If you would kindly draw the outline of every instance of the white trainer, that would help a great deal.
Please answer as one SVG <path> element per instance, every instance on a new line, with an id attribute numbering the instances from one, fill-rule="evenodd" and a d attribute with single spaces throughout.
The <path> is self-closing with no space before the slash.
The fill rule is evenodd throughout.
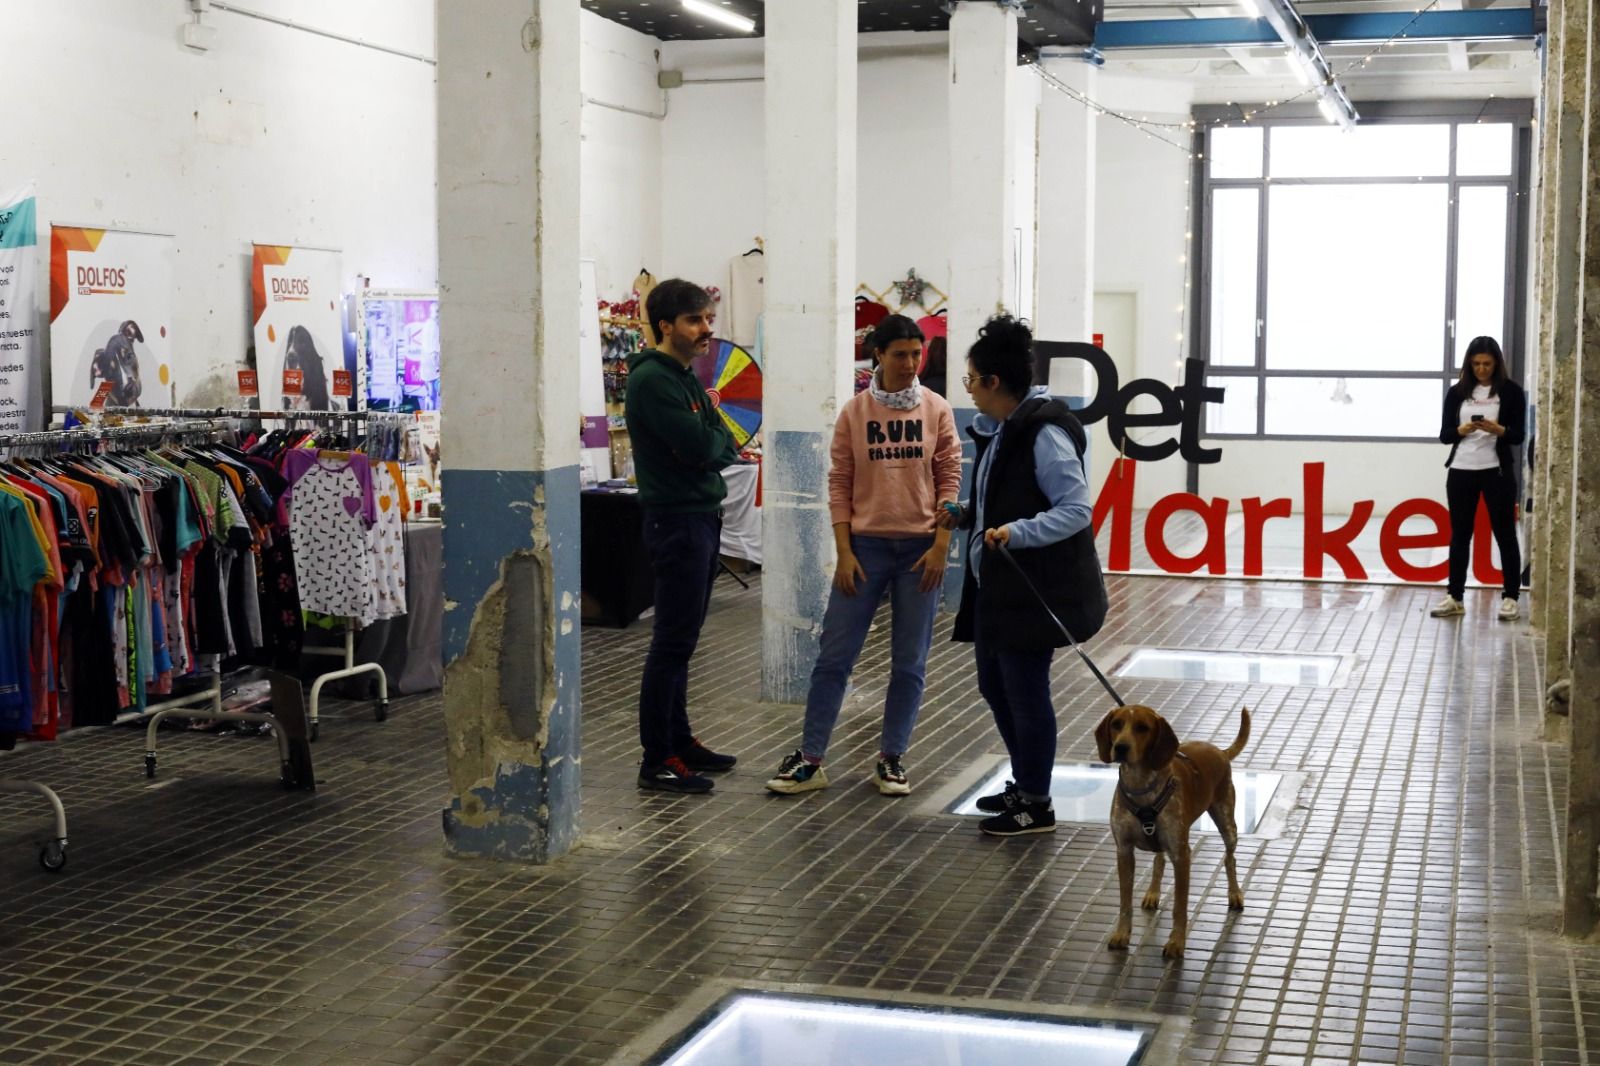
<path id="1" fill-rule="evenodd" d="M 1518 601 L 1509 597 L 1503 597 L 1498 613 L 1498 618 L 1503 621 L 1516 621 L 1520 616 Z"/>
<path id="2" fill-rule="evenodd" d="M 1430 611 L 1432 617 L 1439 618 L 1462 615 L 1466 613 L 1461 601 L 1448 595 L 1437 606 Z"/>

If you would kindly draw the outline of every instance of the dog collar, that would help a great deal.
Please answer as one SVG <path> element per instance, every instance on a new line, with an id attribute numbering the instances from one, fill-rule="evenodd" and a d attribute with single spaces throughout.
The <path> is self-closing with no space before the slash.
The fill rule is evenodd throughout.
<path id="1" fill-rule="evenodd" d="M 1139 821 L 1146 836 L 1151 838 L 1156 834 L 1157 820 L 1175 791 L 1178 783 L 1175 775 L 1169 775 L 1165 785 L 1153 803 L 1142 807 L 1133 797 L 1133 793 L 1119 782 L 1118 789 L 1124 802 Z M 1144 795 L 1153 790 L 1155 786 L 1138 791 L 1137 795 Z M 1190 761 L 1184 753 L 1178 752 L 1175 757 Z"/>

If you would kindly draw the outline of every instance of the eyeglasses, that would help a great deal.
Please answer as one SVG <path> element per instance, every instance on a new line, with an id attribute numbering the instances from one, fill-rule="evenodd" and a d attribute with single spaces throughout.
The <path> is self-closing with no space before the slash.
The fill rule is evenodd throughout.
<path id="1" fill-rule="evenodd" d="M 968 374 L 961 378 L 962 385 L 969 388 L 975 383 L 980 382 L 993 375 L 978 375 Z"/>

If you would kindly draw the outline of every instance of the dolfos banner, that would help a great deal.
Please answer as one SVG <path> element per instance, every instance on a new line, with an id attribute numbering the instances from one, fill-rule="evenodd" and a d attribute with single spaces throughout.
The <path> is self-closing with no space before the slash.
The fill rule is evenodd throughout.
<path id="1" fill-rule="evenodd" d="M 252 314 L 260 404 L 263 409 L 343 409 L 351 389 L 336 389 L 336 373 L 346 373 L 340 300 L 341 257 L 338 252 L 292 247 L 255 244 L 252 271 Z"/>
<path id="2" fill-rule="evenodd" d="M 16 194 L 0 198 L 0 434 L 26 431 L 43 422 L 42 413 L 29 409 L 33 383 L 39 375 L 36 297 L 38 264 L 35 198 L 31 187 Z"/>
<path id="3" fill-rule="evenodd" d="M 171 236 L 106 229 L 52 226 L 50 267 L 52 400 L 55 404 L 106 406 L 166 406 L 171 402 L 172 323 L 175 243 Z"/>

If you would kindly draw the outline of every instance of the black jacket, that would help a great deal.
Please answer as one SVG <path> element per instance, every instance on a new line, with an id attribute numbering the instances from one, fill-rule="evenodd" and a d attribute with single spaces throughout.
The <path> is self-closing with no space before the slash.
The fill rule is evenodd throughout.
<path id="1" fill-rule="evenodd" d="M 969 558 L 953 639 L 972 643 L 981 627 L 984 642 L 1010 650 L 1042 650 L 1067 646 L 1067 641 L 1016 572 L 996 551 L 981 550 L 976 558 Z M 1051 502 L 1038 485 L 1034 465 L 1034 440 L 1045 425 L 1056 425 L 1068 434 L 1081 458 L 1086 445 L 1086 432 L 1064 402 L 1040 397 L 1027 401 L 1011 416 L 988 474 L 983 510 L 985 525 L 994 528 L 1048 511 Z M 1093 638 L 1105 622 L 1108 602 L 1091 525 L 1065 540 L 1038 548 L 1012 550 L 1012 556 L 1076 641 Z M 977 444 L 977 466 L 995 438 L 969 432 Z M 974 576 L 973 566 L 981 566 L 981 584 Z"/>
<path id="2" fill-rule="evenodd" d="M 1513 449 L 1525 441 L 1527 416 L 1527 399 L 1525 391 L 1516 383 L 1508 379 L 1497 387 L 1496 395 L 1500 403 L 1500 423 L 1506 432 L 1497 439 L 1495 447 L 1502 474 L 1516 478 L 1517 470 Z M 1464 387 L 1459 381 L 1447 391 L 1443 406 L 1440 441 L 1451 446 L 1450 453 L 1445 462 L 1447 468 L 1453 460 L 1461 439 L 1458 429 L 1461 424 L 1460 411 L 1462 404 L 1470 394 L 1471 387 Z"/>

